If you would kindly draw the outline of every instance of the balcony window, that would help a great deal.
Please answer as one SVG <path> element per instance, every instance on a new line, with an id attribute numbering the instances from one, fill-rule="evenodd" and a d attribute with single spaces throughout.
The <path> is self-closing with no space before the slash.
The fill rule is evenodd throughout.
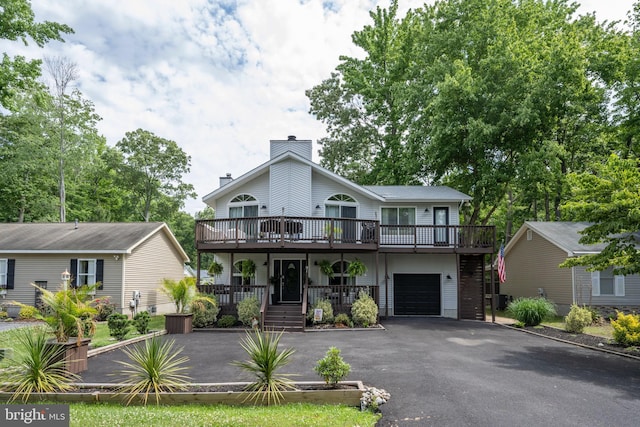
<path id="1" fill-rule="evenodd" d="M 393 208 L 382 208 L 381 213 L 381 224 L 386 226 L 393 225 L 416 225 L 416 207 L 395 207 Z M 401 235 L 412 234 L 413 232 L 410 227 L 383 227 L 382 229 L 384 234 L 391 235 Z"/>

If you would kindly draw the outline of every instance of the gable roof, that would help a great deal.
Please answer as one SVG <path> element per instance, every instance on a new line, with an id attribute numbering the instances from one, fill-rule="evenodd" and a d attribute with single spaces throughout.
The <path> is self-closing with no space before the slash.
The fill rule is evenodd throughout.
<path id="1" fill-rule="evenodd" d="M 268 172 L 271 165 L 287 159 L 293 159 L 311 167 L 312 171 L 324 176 L 370 198 L 381 202 L 388 201 L 407 201 L 426 200 L 438 202 L 465 201 L 471 200 L 471 197 L 449 187 L 439 186 L 361 186 L 291 151 L 279 155 L 206 195 L 201 199 L 206 203 L 210 200 L 214 200 L 233 191 L 238 187 L 264 173 Z"/>
<path id="2" fill-rule="evenodd" d="M 588 254 L 595 254 L 601 252 L 606 246 L 606 244 L 585 245 L 579 242 L 582 236 L 581 231 L 592 223 L 585 222 L 548 222 L 526 221 L 520 228 L 505 248 L 505 255 L 519 241 L 526 232 L 527 229 L 531 229 L 551 243 L 567 253 L 567 256 L 576 256 Z"/>
<path id="3" fill-rule="evenodd" d="M 383 197 L 365 187 L 356 184 L 351 181 L 336 174 L 297 154 L 291 151 L 287 151 L 277 156 L 217 189 L 206 195 L 201 199 L 206 203 L 210 200 L 214 200 L 235 190 L 235 188 L 264 173 L 268 172 L 270 166 L 287 159 L 292 159 L 305 164 L 311 167 L 313 172 L 318 173 L 342 184 L 361 194 L 380 201 L 384 201 Z"/>
<path id="4" fill-rule="evenodd" d="M 0 223 L 0 254 L 5 253 L 97 253 L 130 254 L 134 249 L 156 233 L 163 232 L 167 236 L 181 256 L 186 262 L 190 259 L 166 224 L 161 222 L 103 223 L 81 223 L 76 227 L 75 223 Z"/>

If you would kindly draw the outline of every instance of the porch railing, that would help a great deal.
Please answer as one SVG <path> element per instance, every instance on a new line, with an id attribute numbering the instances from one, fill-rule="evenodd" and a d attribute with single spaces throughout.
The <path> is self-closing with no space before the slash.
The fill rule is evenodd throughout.
<path id="1" fill-rule="evenodd" d="M 379 287 L 376 285 L 344 285 L 309 285 L 307 293 L 308 297 L 308 305 L 309 309 L 314 306 L 317 300 L 322 299 L 327 299 L 331 302 L 334 314 L 343 313 L 351 315 L 351 309 L 353 302 L 357 299 L 361 292 L 364 292 L 373 298 L 379 307 Z"/>
<path id="2" fill-rule="evenodd" d="M 362 244 L 364 248 L 375 249 L 380 246 L 384 247 L 443 248 L 494 248 L 494 226 L 438 225 L 381 225 L 378 221 L 362 219 L 336 218 L 296 217 L 277 216 L 276 217 L 261 217 L 203 220 L 196 221 L 196 242 L 197 248 L 215 249 L 216 245 L 234 244 L 240 248 L 244 245 L 258 248 L 262 245 L 268 247 L 278 243 L 284 246 L 289 243 L 307 243 L 326 244 L 329 248 L 343 244 Z"/>
<path id="3" fill-rule="evenodd" d="M 239 285 L 217 284 L 199 284 L 197 287 L 199 292 L 215 296 L 220 308 L 220 315 L 228 314 L 237 315 L 237 303 L 250 297 L 256 297 L 260 304 L 269 295 L 265 296 L 265 290 L 269 286 L 256 284 L 252 285 Z"/>

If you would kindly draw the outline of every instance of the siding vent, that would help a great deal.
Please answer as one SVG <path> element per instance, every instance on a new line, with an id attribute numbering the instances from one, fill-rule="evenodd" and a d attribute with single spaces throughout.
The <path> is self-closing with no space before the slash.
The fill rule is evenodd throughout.
<path id="1" fill-rule="evenodd" d="M 532 231 L 531 229 L 527 229 L 526 235 L 527 241 L 531 241 L 532 239 Z"/>

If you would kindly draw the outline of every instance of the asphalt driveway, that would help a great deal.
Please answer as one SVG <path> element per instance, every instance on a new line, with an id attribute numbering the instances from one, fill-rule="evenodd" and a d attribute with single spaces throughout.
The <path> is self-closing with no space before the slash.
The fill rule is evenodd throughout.
<path id="1" fill-rule="evenodd" d="M 296 348 L 292 363 L 284 371 L 299 374 L 298 380 L 320 380 L 312 368 L 331 345 L 340 348 L 345 361 L 351 364 L 352 370 L 348 379 L 361 380 L 367 385 L 385 389 L 391 394 L 391 400 L 381 407 L 383 414 L 380 426 L 551 426 L 637 426 L 640 422 L 640 361 L 565 344 L 488 323 L 431 318 L 396 318 L 384 322 L 385 330 L 350 331 L 340 330 L 284 334 L 280 346 Z M 184 348 L 183 354 L 189 356 L 190 376 L 197 382 L 226 382 L 251 380 L 228 362 L 247 358 L 239 344 L 243 333 L 225 332 L 197 332 L 192 334 L 164 336 Z M 109 374 L 120 369 L 115 360 L 124 358 L 121 349 L 89 358 L 89 370 L 82 375 L 85 382 L 117 382 L 117 378 Z"/>

